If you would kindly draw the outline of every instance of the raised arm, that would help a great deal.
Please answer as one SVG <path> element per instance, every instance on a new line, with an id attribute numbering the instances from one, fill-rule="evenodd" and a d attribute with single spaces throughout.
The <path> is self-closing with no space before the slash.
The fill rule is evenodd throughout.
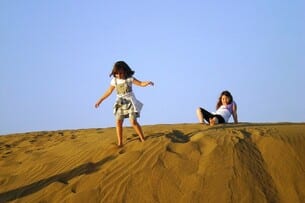
<path id="1" fill-rule="evenodd" d="M 137 85 L 138 86 L 145 87 L 149 85 L 153 85 L 152 86 L 155 84 L 151 81 L 140 81 L 135 78 L 133 80 L 133 84 Z"/>
<path id="2" fill-rule="evenodd" d="M 98 108 L 101 103 L 108 97 L 109 97 L 115 88 L 114 86 L 110 86 L 106 91 L 103 96 L 101 96 L 99 100 L 96 102 L 95 107 L 96 108 Z"/>
<path id="3" fill-rule="evenodd" d="M 234 101 L 233 108 L 233 114 L 232 112 L 233 119 L 235 124 L 238 124 L 237 108 L 237 106 L 235 102 Z"/>

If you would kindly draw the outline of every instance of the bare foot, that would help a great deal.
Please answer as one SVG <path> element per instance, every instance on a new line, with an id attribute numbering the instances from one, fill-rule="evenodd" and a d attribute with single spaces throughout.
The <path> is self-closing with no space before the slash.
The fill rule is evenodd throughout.
<path id="1" fill-rule="evenodd" d="M 215 118 L 210 118 L 209 120 L 210 126 L 214 126 L 215 124 Z"/>

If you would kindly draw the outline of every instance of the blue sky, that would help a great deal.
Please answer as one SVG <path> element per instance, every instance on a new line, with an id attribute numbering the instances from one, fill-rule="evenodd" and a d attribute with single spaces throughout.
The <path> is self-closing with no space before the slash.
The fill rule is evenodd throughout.
<path id="1" fill-rule="evenodd" d="M 138 99 L 144 103 L 139 121 L 141 125 L 177 123 L 197 123 L 195 111 L 199 105 L 213 112 L 220 92 L 225 89 L 230 90 L 238 106 L 238 114 L 240 122 L 305 122 L 305 109 L 302 104 L 305 99 L 304 89 L 305 85 L 305 1 L 301 0 L 214 1 L 196 0 L 182 1 L 166 0 L 144 1 L 137 0 L 91 1 L 59 0 L 33 1 L 2 0 L 0 6 L 0 134 L 47 130 L 113 127 L 115 123 L 112 108 L 115 98 L 113 93 L 98 109 L 94 109 L 95 102 L 110 85 L 109 74 L 116 60 L 125 60 L 136 72 L 134 76 L 140 80 L 151 80 L 155 82 L 155 87 L 134 87 L 134 91 Z M 130 126 L 127 119 L 125 125 Z"/>

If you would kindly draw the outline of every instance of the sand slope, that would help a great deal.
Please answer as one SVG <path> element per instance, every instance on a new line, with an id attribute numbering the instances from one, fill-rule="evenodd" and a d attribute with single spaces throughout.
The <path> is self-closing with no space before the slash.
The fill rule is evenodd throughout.
<path id="1" fill-rule="evenodd" d="M 0 202 L 10 201 L 15 202 L 164 202 L 285 202 L 305 202 L 305 124 L 287 123 L 263 124 L 244 123 L 236 125 L 230 124 L 211 127 L 197 124 L 180 124 L 144 126 L 143 130 L 147 139 L 144 143 L 140 143 L 133 129 L 129 127 L 124 128 L 125 147 L 118 149 L 115 144 L 116 140 L 115 128 L 34 132 L 14 135 L 0 136 Z"/>

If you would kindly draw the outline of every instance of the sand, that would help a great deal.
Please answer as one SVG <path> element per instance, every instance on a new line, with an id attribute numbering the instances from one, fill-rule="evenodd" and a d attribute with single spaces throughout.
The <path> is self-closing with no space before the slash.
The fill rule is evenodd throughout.
<path id="1" fill-rule="evenodd" d="M 0 202 L 144 202 L 236 202 L 285 202 L 289 203 L 305 202 L 305 123 L 242 123 L 237 125 L 231 124 L 219 125 L 211 127 L 198 124 L 170 124 L 142 126 L 147 140 L 142 144 L 133 129 L 129 127 L 124 127 L 124 147 L 120 148 L 116 147 L 116 139 L 115 128 L 67 130 L 37 132 L 0 136 Z"/>

